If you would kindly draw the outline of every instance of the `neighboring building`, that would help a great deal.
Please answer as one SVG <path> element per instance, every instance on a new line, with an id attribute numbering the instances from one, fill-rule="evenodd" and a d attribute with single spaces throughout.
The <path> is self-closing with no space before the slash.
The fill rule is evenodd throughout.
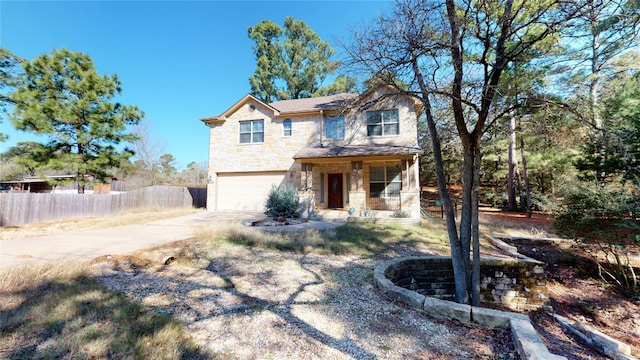
<path id="1" fill-rule="evenodd" d="M 312 212 L 316 209 L 353 209 L 357 216 L 371 210 L 403 211 L 416 218 L 420 215 L 418 158 L 421 153 L 417 138 L 417 115 L 420 111 L 420 103 L 409 97 L 391 96 L 393 88 L 378 86 L 360 95 L 349 94 L 281 101 L 267 104 L 248 94 L 220 115 L 201 119 L 210 129 L 209 158 L 209 177 L 207 206 L 210 211 L 231 210 L 262 211 L 270 187 L 288 184 L 297 187 L 307 211 Z"/>
<path id="2" fill-rule="evenodd" d="M 71 180 L 75 178 L 75 175 L 52 175 L 54 176 L 36 177 L 27 177 L 22 180 L 12 181 L 0 181 L 0 191 L 9 192 L 55 193 L 77 193 L 78 189 L 77 182 Z M 92 175 L 88 175 L 85 177 L 93 183 L 85 186 L 85 193 L 90 194 L 106 194 L 124 192 L 126 183 L 123 179 L 112 178 L 110 183 L 103 183 L 99 181 Z M 53 181 L 67 180 L 71 183 L 64 185 L 52 185 Z"/>

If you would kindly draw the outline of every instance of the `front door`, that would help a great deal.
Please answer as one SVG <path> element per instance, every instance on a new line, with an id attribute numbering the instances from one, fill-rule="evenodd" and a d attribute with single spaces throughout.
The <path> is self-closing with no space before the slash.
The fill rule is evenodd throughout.
<path id="1" fill-rule="evenodd" d="M 343 174 L 328 174 L 328 208 L 343 208 Z"/>

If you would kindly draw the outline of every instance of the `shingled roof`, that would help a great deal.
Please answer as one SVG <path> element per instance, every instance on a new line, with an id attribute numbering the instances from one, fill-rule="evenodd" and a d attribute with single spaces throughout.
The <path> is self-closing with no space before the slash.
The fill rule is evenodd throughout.
<path id="1" fill-rule="evenodd" d="M 357 94 L 345 93 L 341 93 L 339 94 L 320 97 L 286 100 L 274 102 L 269 104 L 272 107 L 278 110 L 281 114 L 292 113 L 316 112 L 320 110 L 333 110 L 338 109 L 348 104 L 348 103 L 359 96 Z"/>
<path id="2" fill-rule="evenodd" d="M 404 156 L 417 154 L 421 154 L 422 150 L 417 146 L 394 145 L 384 144 L 369 144 L 365 145 L 324 146 L 318 145 L 307 146 L 296 153 L 292 158 L 296 159 L 327 158 L 330 157 L 349 157 L 372 156 Z"/>

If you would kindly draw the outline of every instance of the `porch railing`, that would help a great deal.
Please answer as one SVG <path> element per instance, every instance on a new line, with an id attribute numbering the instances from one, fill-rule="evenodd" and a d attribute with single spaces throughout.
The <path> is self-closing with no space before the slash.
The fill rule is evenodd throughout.
<path id="1" fill-rule="evenodd" d="M 401 210 L 401 200 L 400 196 L 395 196 L 391 197 L 385 197 L 373 198 L 371 197 L 367 198 L 367 207 L 373 210 L 380 210 L 397 211 Z"/>

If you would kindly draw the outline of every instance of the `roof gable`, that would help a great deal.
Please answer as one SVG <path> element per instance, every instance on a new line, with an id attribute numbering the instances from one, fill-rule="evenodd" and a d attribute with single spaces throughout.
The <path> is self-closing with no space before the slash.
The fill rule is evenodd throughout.
<path id="1" fill-rule="evenodd" d="M 221 114 L 216 116 L 213 116 L 201 119 L 205 124 L 218 123 L 224 122 L 230 116 L 247 103 L 252 102 L 258 103 L 260 105 L 273 112 L 275 116 L 279 114 L 279 110 L 264 102 L 249 93 L 241 99 Z"/>

